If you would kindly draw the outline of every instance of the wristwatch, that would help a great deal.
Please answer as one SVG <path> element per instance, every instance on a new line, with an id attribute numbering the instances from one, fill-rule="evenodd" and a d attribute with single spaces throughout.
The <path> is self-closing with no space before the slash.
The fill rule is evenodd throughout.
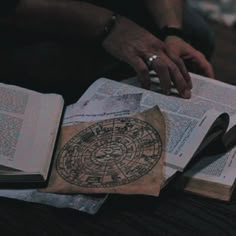
<path id="1" fill-rule="evenodd" d="M 185 37 L 184 33 L 182 29 L 176 27 L 172 27 L 164 26 L 161 30 L 161 36 L 164 41 L 167 38 L 165 37 L 172 36 L 176 36 L 180 38 L 184 39 Z"/>

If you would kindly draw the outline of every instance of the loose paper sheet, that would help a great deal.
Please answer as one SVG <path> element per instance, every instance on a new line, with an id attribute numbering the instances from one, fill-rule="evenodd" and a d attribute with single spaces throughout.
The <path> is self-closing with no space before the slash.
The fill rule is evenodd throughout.
<path id="1" fill-rule="evenodd" d="M 102 94 L 97 94 L 96 91 L 98 84 L 95 82 L 97 86 L 91 85 L 89 89 L 86 92 L 76 103 L 71 105 L 66 108 L 65 115 L 63 120 L 63 124 L 71 125 L 72 124 L 82 122 L 102 120 L 116 117 L 127 116 L 136 113 L 140 111 L 140 104 L 142 97 L 142 93 L 132 94 L 127 94 L 111 96 L 105 96 Z"/>
<path id="2" fill-rule="evenodd" d="M 71 195 L 67 194 L 56 194 L 40 192 L 38 190 L 34 189 L 24 189 L 20 190 L 2 189 L 4 190 L 0 190 L 0 196 L 15 199 L 21 200 L 29 202 L 38 203 L 53 206 L 59 208 L 70 208 L 91 214 L 93 215 L 93 214 L 97 213 L 100 208 L 106 200 L 108 196 L 109 195 L 96 195 L 72 194 Z"/>
<path id="3" fill-rule="evenodd" d="M 48 187 L 42 191 L 61 193 L 111 193 L 134 194 L 142 194 L 158 196 L 163 179 L 163 172 L 165 137 L 165 125 L 163 117 L 158 107 L 155 107 L 146 111 L 133 116 L 107 119 L 102 121 L 81 123 L 77 125 L 63 126 L 58 151 L 55 160 Z"/>

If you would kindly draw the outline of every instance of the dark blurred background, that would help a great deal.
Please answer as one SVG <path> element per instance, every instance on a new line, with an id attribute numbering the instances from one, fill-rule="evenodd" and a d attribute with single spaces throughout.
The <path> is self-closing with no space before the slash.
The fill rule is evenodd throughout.
<path id="1" fill-rule="evenodd" d="M 221 23 L 210 20 L 209 23 L 214 31 L 215 32 L 216 46 L 214 54 L 212 59 L 212 63 L 215 71 L 216 77 L 217 79 L 236 85 L 236 28 L 235 26 L 231 27 L 229 27 Z"/>
<path id="2" fill-rule="evenodd" d="M 209 23 L 215 33 L 216 46 L 214 55 L 212 59 L 212 63 L 214 68 L 217 79 L 236 85 L 236 0 L 188 0 L 188 3 L 198 11 Z"/>

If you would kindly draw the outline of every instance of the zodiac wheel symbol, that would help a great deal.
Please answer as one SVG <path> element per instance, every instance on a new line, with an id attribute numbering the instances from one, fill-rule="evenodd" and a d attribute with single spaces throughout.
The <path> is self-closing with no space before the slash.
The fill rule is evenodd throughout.
<path id="1" fill-rule="evenodd" d="M 124 185 L 136 180 L 147 174 L 157 164 L 160 159 L 162 151 L 162 144 L 160 136 L 158 132 L 153 126 L 146 122 L 135 118 L 126 117 L 124 118 L 115 118 L 102 121 L 96 123 L 79 132 L 64 145 L 58 154 L 56 162 L 56 168 L 58 173 L 66 182 L 83 187 L 103 188 Z"/>

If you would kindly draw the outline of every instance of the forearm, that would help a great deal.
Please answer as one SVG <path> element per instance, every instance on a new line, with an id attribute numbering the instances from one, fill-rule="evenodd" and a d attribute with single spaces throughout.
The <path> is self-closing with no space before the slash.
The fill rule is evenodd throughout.
<path id="1" fill-rule="evenodd" d="M 16 11 L 14 15 L 9 17 L 2 20 L 2 23 L 8 24 L 9 28 L 12 26 L 16 27 L 24 31 L 31 32 L 55 34 L 60 37 L 78 37 L 91 40 L 96 40 L 100 36 L 103 31 L 105 26 L 111 17 L 112 12 L 103 8 L 97 7 L 91 4 L 86 3 L 78 1 L 62 0 L 21 0 L 20 4 L 17 7 Z"/>
<path id="2" fill-rule="evenodd" d="M 182 27 L 183 15 L 185 0 L 146 0 L 147 6 L 156 24 L 161 28 L 165 26 L 181 28 Z"/>

